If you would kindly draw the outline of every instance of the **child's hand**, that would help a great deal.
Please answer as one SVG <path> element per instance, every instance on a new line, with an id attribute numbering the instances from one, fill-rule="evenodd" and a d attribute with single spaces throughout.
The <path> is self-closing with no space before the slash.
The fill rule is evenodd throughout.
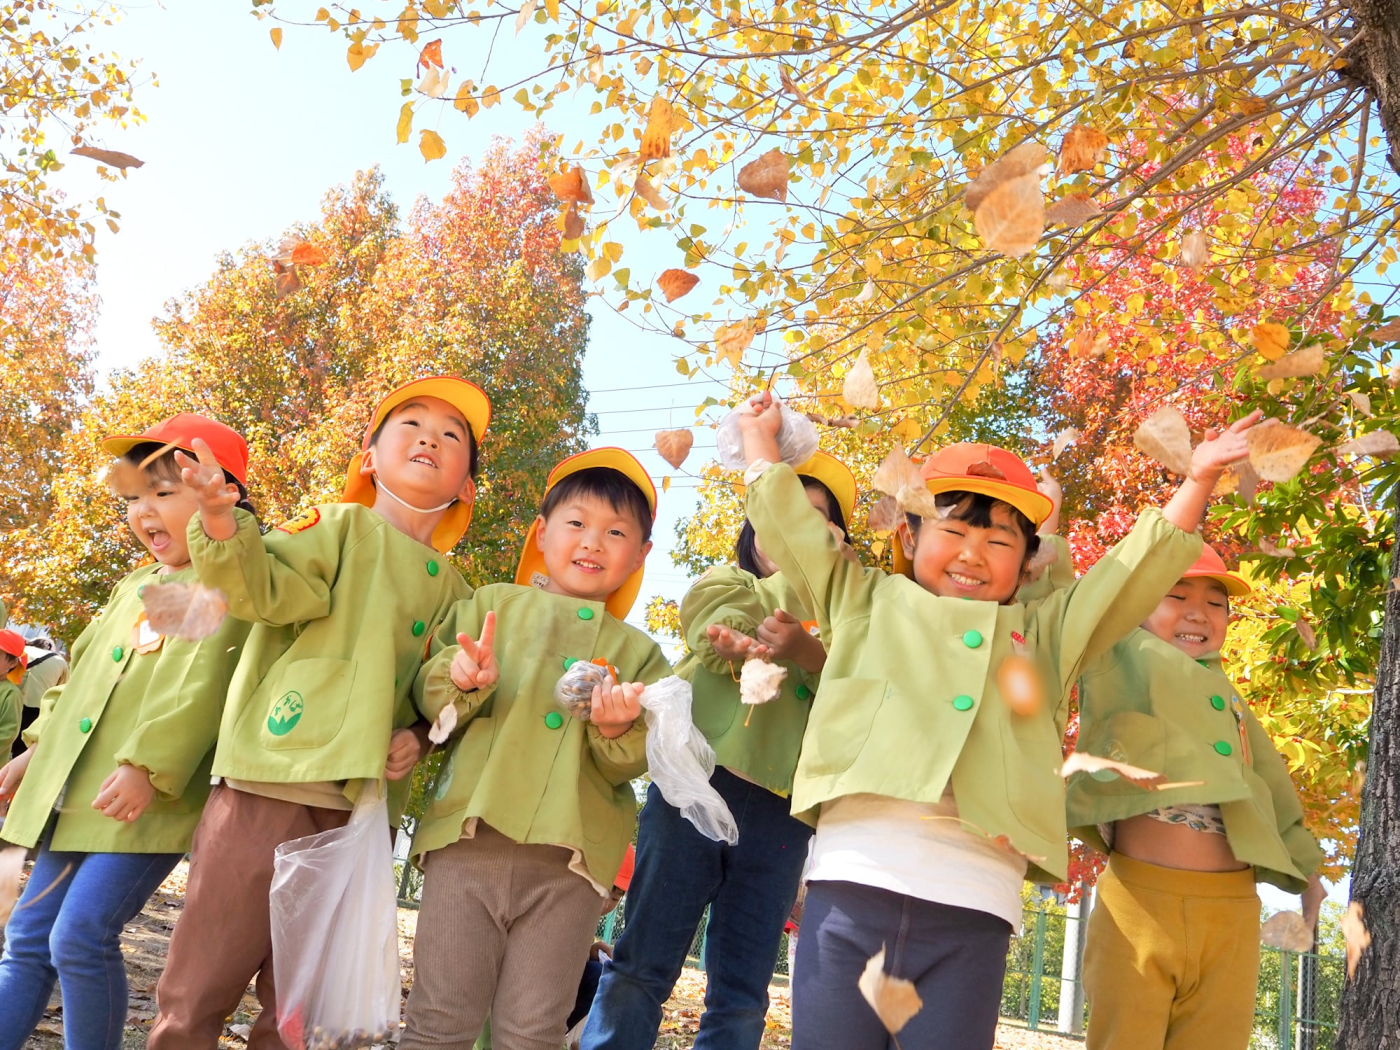
<path id="1" fill-rule="evenodd" d="M 766 646 L 774 659 L 790 661 L 809 673 L 820 673 L 826 661 L 826 653 L 819 640 L 811 635 L 794 616 L 781 609 L 777 609 L 759 625 L 757 632 L 758 640 Z"/>
<path id="2" fill-rule="evenodd" d="M 230 483 L 206 442 L 196 437 L 191 445 L 198 459 L 192 459 L 182 451 L 177 450 L 175 454 L 176 463 L 181 469 L 181 479 L 192 491 L 197 501 L 202 524 L 206 534 L 213 540 L 228 540 L 237 532 L 233 511 L 240 498 L 237 485 Z"/>
<path id="3" fill-rule="evenodd" d="M 1190 476 L 1193 480 L 1212 488 L 1228 466 L 1248 457 L 1247 433 L 1263 414 L 1259 409 L 1238 420 L 1223 432 L 1207 428 L 1202 442 L 1193 450 L 1190 465 Z"/>
<path id="4" fill-rule="evenodd" d="M 717 655 L 722 659 L 732 662 L 740 662 L 750 657 L 767 658 L 769 651 L 767 647 L 748 635 L 723 625 L 713 624 L 706 629 L 708 637 Z"/>
<path id="5" fill-rule="evenodd" d="M 640 695 L 645 687 L 643 683 L 622 683 L 621 685 L 595 686 L 592 697 L 591 720 L 604 738 L 613 739 L 622 735 L 630 729 L 641 713 Z"/>
<path id="6" fill-rule="evenodd" d="M 1041 467 L 1040 478 L 1037 482 L 1037 489 L 1052 501 L 1052 512 L 1039 527 L 1038 532 L 1042 535 L 1053 535 L 1059 532 L 1059 519 L 1064 497 L 1062 487 L 1048 467 Z"/>
<path id="7" fill-rule="evenodd" d="M 765 392 L 749 400 L 746 411 L 739 415 L 738 424 L 743 440 L 746 463 L 751 467 L 760 460 L 776 464 L 781 458 L 776 438 L 781 424 L 781 414 L 770 393 Z"/>
<path id="8" fill-rule="evenodd" d="M 19 786 L 35 751 L 37 745 L 29 748 L 19 756 L 10 761 L 0 768 L 0 802 L 6 802 L 13 797 Z"/>
<path id="9" fill-rule="evenodd" d="M 463 693 L 483 688 L 496 682 L 499 672 L 494 653 L 495 612 L 491 611 L 486 614 L 479 640 L 473 641 L 466 633 L 458 633 L 457 640 L 460 650 L 453 658 L 450 671 L 451 680 Z"/>
<path id="10" fill-rule="evenodd" d="M 413 726 L 395 730 L 391 736 L 384 776 L 389 781 L 401 780 L 410 773 L 415 765 L 428 748 L 427 739 L 428 723 L 420 722 Z"/>
<path id="11" fill-rule="evenodd" d="M 149 805 L 156 793 L 148 771 L 140 767 L 123 763 L 103 783 L 91 806 L 112 819 L 129 823 L 137 820 Z"/>

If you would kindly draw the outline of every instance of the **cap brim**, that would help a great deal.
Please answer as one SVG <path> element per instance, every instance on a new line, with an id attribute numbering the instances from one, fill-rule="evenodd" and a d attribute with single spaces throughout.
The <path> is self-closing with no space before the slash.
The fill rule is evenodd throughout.
<path id="1" fill-rule="evenodd" d="M 432 539 L 432 546 L 443 554 L 451 551 L 466 533 L 472 519 L 473 503 L 459 500 L 445 511 L 435 528 Z M 376 500 L 376 492 L 372 477 L 361 473 L 363 453 L 357 453 L 349 463 L 340 503 L 358 503 L 367 507 L 373 507 Z"/>
<path id="2" fill-rule="evenodd" d="M 1188 572 L 1184 573 L 1182 578 L 1209 578 L 1221 583 L 1229 597 L 1243 597 L 1253 593 L 1253 587 L 1247 580 L 1237 574 L 1228 572 L 1222 573 L 1205 571 L 1201 572 Z"/>
<path id="3" fill-rule="evenodd" d="M 853 523 L 857 493 L 857 487 L 853 474 L 845 464 L 826 452 L 819 451 L 795 470 L 798 475 L 810 477 L 824 484 L 835 497 L 849 528 Z"/>
<path id="4" fill-rule="evenodd" d="M 461 412 L 478 446 L 486 434 L 491 417 L 491 403 L 484 391 L 474 383 L 456 377 L 435 376 L 409 382 L 388 393 L 377 407 L 366 432 L 365 444 L 394 409 L 419 397 L 434 397 L 446 402 Z"/>
<path id="5" fill-rule="evenodd" d="M 103 450 L 118 458 L 122 457 L 137 447 L 143 445 L 163 446 L 170 443 L 162 442 L 157 438 L 139 435 L 124 435 L 110 437 L 102 440 L 100 444 Z M 197 458 L 197 452 L 189 445 L 176 443 L 170 446 L 174 450 L 180 451 L 193 458 Z M 230 469 L 220 461 L 219 466 L 246 488 L 246 482 L 238 477 L 237 472 Z"/>
<path id="6" fill-rule="evenodd" d="M 991 496 L 1008 504 L 1020 511 L 1037 527 L 1049 517 L 1053 509 L 1053 503 L 1050 498 L 1038 491 L 1030 491 L 1010 483 L 992 478 L 973 476 L 947 476 L 926 479 L 926 484 L 930 492 L 935 494 L 954 491 L 964 491 Z"/>

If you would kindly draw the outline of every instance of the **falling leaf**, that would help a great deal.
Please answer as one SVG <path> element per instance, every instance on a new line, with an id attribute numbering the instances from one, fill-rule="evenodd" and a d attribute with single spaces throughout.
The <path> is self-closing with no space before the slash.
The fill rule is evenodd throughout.
<path id="1" fill-rule="evenodd" d="M 1039 174 L 1033 173 L 1008 180 L 989 192 L 974 213 L 975 230 L 988 248 L 1014 258 L 1020 258 L 1033 250 L 1044 230 L 1046 218 Z"/>
<path id="2" fill-rule="evenodd" d="M 1250 463 L 1263 481 L 1287 482 L 1297 475 L 1323 440 L 1299 428 L 1281 424 L 1267 426 L 1256 425 L 1247 432 Z"/>
<path id="3" fill-rule="evenodd" d="M 645 174 L 639 173 L 634 184 L 634 189 L 637 195 L 658 211 L 667 211 L 669 204 L 656 189 Z"/>
<path id="4" fill-rule="evenodd" d="M 1317 651 L 1317 641 L 1315 632 L 1312 626 L 1304 619 L 1301 617 L 1294 622 L 1295 629 L 1301 640 L 1307 649 L 1311 652 Z"/>
<path id="5" fill-rule="evenodd" d="M 894 531 L 904 519 L 894 495 L 883 495 L 870 509 L 867 520 L 867 524 L 870 529 L 878 533 L 886 533 Z"/>
<path id="6" fill-rule="evenodd" d="M 1045 211 L 1045 225 L 1063 225 L 1073 228 L 1077 228 L 1090 220 L 1103 214 L 1102 209 L 1092 200 L 1084 195 L 1074 194 L 1055 200 Z"/>
<path id="7" fill-rule="evenodd" d="M 663 459 L 675 469 L 679 469 L 685 461 L 693 445 L 694 438 L 690 429 L 679 429 L 658 432 L 655 436 L 655 447 Z"/>
<path id="8" fill-rule="evenodd" d="M 280 27 L 275 27 L 269 30 L 270 38 L 274 45 L 275 49 L 280 50 L 280 46 L 283 38 L 283 29 Z"/>
<path id="9" fill-rule="evenodd" d="M 1318 374 L 1326 368 L 1325 356 L 1321 344 L 1313 344 L 1285 355 L 1273 362 L 1260 368 L 1257 374 L 1260 379 L 1268 381 L 1279 379 L 1303 377 Z"/>
<path id="10" fill-rule="evenodd" d="M 15 906 L 20 893 L 20 881 L 27 851 L 23 846 L 5 846 L 0 852 L 0 928 L 6 923 Z"/>
<path id="11" fill-rule="evenodd" d="M 1052 461 L 1058 458 L 1068 445 L 1078 440 L 1081 435 L 1077 428 L 1070 427 L 1061 431 L 1055 438 L 1052 447 Z"/>
<path id="12" fill-rule="evenodd" d="M 426 44 L 421 51 L 417 65 L 424 68 L 431 68 L 444 69 L 442 54 L 443 40 L 439 38 Z"/>
<path id="13" fill-rule="evenodd" d="M 1134 445 L 1159 464 L 1175 474 L 1186 476 L 1189 472 L 1192 448 L 1189 427 L 1180 412 L 1170 405 L 1159 409 L 1134 432 Z"/>
<path id="14" fill-rule="evenodd" d="M 1288 557 L 1296 557 L 1296 550 L 1289 545 L 1277 546 L 1269 537 L 1261 537 L 1258 542 L 1258 549 L 1267 556 Z"/>
<path id="15" fill-rule="evenodd" d="M 684 296 L 698 284 L 699 280 L 698 276 L 686 270 L 677 268 L 664 270 L 657 280 L 657 284 L 665 296 L 667 303 L 672 302 Z"/>
<path id="16" fill-rule="evenodd" d="M 1314 940 L 1313 928 L 1307 924 L 1300 913 L 1286 910 L 1273 915 L 1260 926 L 1260 942 L 1265 945 L 1299 953 L 1312 952 Z"/>
<path id="17" fill-rule="evenodd" d="M 1382 430 L 1368 432 L 1337 447 L 1336 451 L 1340 454 L 1385 458 L 1400 451 L 1400 443 L 1392 432 Z"/>
<path id="18" fill-rule="evenodd" d="M 782 682 L 787 678 L 787 667 L 762 659 L 750 659 L 745 661 L 740 676 L 740 697 L 742 704 L 757 705 L 769 702 L 780 694 Z"/>
<path id="19" fill-rule="evenodd" d="M 420 133 L 419 149 L 426 162 L 442 158 L 446 152 L 446 147 L 444 141 L 437 132 L 424 128 Z"/>
<path id="20" fill-rule="evenodd" d="M 746 320 L 733 324 L 723 326 L 716 331 L 715 338 L 716 349 L 719 355 L 729 361 L 732 367 L 737 368 L 741 365 L 743 353 L 752 342 L 756 333 L 753 321 Z"/>
<path id="21" fill-rule="evenodd" d="M 1361 414 L 1370 417 L 1372 414 L 1371 402 L 1368 395 L 1359 391 L 1348 391 L 1347 396 L 1354 406 Z"/>
<path id="22" fill-rule="evenodd" d="M 1252 506 L 1260 479 L 1253 467 L 1246 461 L 1241 461 L 1228 467 L 1217 484 L 1215 491 L 1221 495 L 1238 494 L 1246 506 Z"/>
<path id="23" fill-rule="evenodd" d="M 792 95 L 805 105 L 809 102 L 808 97 L 792 77 L 785 66 L 780 65 L 779 72 L 781 89 L 786 93 Z"/>
<path id="24" fill-rule="evenodd" d="M 215 633 L 227 615 L 228 607 L 227 599 L 221 591 L 196 583 L 166 583 L 158 585 L 148 584 L 143 590 L 142 599 L 151 628 L 161 635 L 185 640 L 198 641 Z"/>
<path id="25" fill-rule="evenodd" d="M 653 99 L 649 112 L 648 119 L 641 141 L 640 156 L 643 161 L 668 157 L 671 153 L 671 137 L 675 111 L 670 103 L 658 97 Z"/>
<path id="26" fill-rule="evenodd" d="M 519 10 L 515 22 L 515 32 L 518 34 L 533 16 L 538 4 L 538 0 L 527 0 Z"/>
<path id="27" fill-rule="evenodd" d="M 1400 341 L 1400 318 L 1395 318 L 1365 334 L 1372 342 L 1387 342 Z"/>
<path id="28" fill-rule="evenodd" d="M 873 278 L 868 278 L 862 288 L 861 292 L 857 294 L 854 301 L 861 303 L 867 302 L 874 298 L 876 287 Z"/>
<path id="29" fill-rule="evenodd" d="M 563 225 L 563 237 L 567 240 L 577 240 L 585 232 L 585 224 L 578 210 L 577 202 L 570 202 L 565 211 Z"/>
<path id="30" fill-rule="evenodd" d="M 911 981 L 884 973 L 885 948 L 882 944 L 881 950 L 869 959 L 858 981 L 859 990 L 886 1029 L 892 1036 L 897 1035 L 922 1008 L 923 1003 Z"/>
<path id="31" fill-rule="evenodd" d="M 1004 658 L 998 668 L 996 676 L 999 694 L 1008 707 L 1016 714 L 1023 717 L 1029 717 L 1039 712 L 1044 705 L 1044 687 L 1037 668 L 1032 660 L 1016 653 L 1011 653 Z"/>
<path id="32" fill-rule="evenodd" d="M 439 745 L 445 743 L 457 725 L 458 715 L 454 704 L 448 703 L 439 713 L 430 728 L 428 734 L 430 742 Z"/>
<path id="33" fill-rule="evenodd" d="M 785 202 L 790 174 L 788 157 L 776 148 L 765 153 L 755 160 L 745 165 L 740 171 L 738 177 L 739 188 L 757 197 L 769 198 Z"/>
<path id="34" fill-rule="evenodd" d="M 324 251 L 318 246 L 305 242 L 300 242 L 291 250 L 290 262 L 295 265 L 317 266 L 326 263 L 326 258 Z"/>
<path id="35" fill-rule="evenodd" d="M 1353 977 L 1362 955 L 1371 943 L 1371 936 L 1364 923 L 1364 909 L 1360 901 L 1352 900 L 1349 904 L 1347 911 L 1341 922 L 1346 951 L 1348 981 Z"/>
<path id="36" fill-rule="evenodd" d="M 1180 250 L 1180 256 L 1183 262 L 1194 271 L 1199 271 L 1209 263 L 1209 241 L 1207 235 L 1202 231 L 1194 231 L 1183 238 Z"/>
<path id="37" fill-rule="evenodd" d="M 872 487 L 893 497 L 900 511 L 914 514 L 922 518 L 937 518 L 943 516 L 934 496 L 930 491 L 916 464 L 905 454 L 901 445 L 897 442 L 876 470 L 872 480 Z"/>
<path id="38" fill-rule="evenodd" d="M 82 146 L 72 150 L 72 154 L 94 160 L 107 165 L 124 170 L 128 168 L 141 168 L 145 163 L 129 154 L 87 146 Z"/>
<path id="39" fill-rule="evenodd" d="M 1116 774 L 1147 790 L 1162 790 L 1179 787 L 1194 786 L 1203 782 L 1187 782 L 1165 783 L 1164 775 L 1110 759 L 1095 756 L 1076 750 L 1066 757 L 1059 774 L 1066 779 L 1073 773 L 1084 772 L 1090 775 L 1101 772 Z"/>
<path id="40" fill-rule="evenodd" d="M 1058 269 L 1047 280 L 1047 286 L 1053 291 L 1057 293 L 1062 293 L 1069 287 L 1070 279 L 1069 275 L 1064 269 Z"/>
<path id="41" fill-rule="evenodd" d="M 1059 552 L 1056 546 L 1046 543 L 1041 543 L 1036 552 L 1027 563 L 1026 568 L 1031 582 L 1038 581 L 1045 570 L 1059 561 Z"/>
<path id="42" fill-rule="evenodd" d="M 1038 143 L 1031 141 L 1021 144 L 1008 152 L 981 171 L 978 176 L 964 191 L 964 203 L 975 213 L 991 192 L 1012 179 L 1038 173 L 1049 157 L 1048 151 Z"/>
<path id="43" fill-rule="evenodd" d="M 1079 171 L 1092 170 L 1102 158 L 1109 141 L 1107 135 L 1097 129 L 1077 124 L 1065 134 L 1061 147 L 1057 170 L 1060 175 Z"/>
<path id="44" fill-rule="evenodd" d="M 853 407 L 873 410 L 878 408 L 880 404 L 879 389 L 871 366 L 868 359 L 868 350 L 862 350 L 856 361 L 845 377 L 842 392 L 843 398 Z"/>
<path id="45" fill-rule="evenodd" d="M 1259 354 L 1270 361 L 1275 361 L 1285 353 L 1291 341 L 1291 335 L 1286 326 L 1272 322 L 1261 322 L 1251 329 L 1250 338 Z"/>
<path id="46" fill-rule="evenodd" d="M 233 1036 L 247 1042 L 251 1036 L 252 1026 L 245 1024 L 230 1024 L 227 1029 Z"/>

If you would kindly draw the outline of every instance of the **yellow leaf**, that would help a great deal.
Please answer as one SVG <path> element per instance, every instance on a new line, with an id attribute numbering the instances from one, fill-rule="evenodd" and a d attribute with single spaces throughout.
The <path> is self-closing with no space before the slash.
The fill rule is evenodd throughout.
<path id="1" fill-rule="evenodd" d="M 515 30 L 517 34 L 521 31 L 526 24 L 533 16 L 538 4 L 538 0 L 526 0 L 519 10 L 515 22 Z"/>
<path id="2" fill-rule="evenodd" d="M 357 41 L 349 46 L 347 53 L 347 61 L 351 70 L 356 72 L 377 51 L 379 44 L 366 44 Z M 401 142 L 406 140 L 401 138 Z"/>
<path id="3" fill-rule="evenodd" d="M 743 352 L 752 342 L 756 333 L 753 322 L 746 320 L 730 325 L 723 326 L 716 331 L 715 340 L 716 349 L 719 355 L 730 363 L 732 367 L 737 368 L 741 365 Z"/>
<path id="4" fill-rule="evenodd" d="M 275 48 L 279 50 L 283 36 L 283 31 L 281 27 L 275 27 L 270 30 L 269 34 Z"/>
<path id="5" fill-rule="evenodd" d="M 405 102 L 401 108 L 396 127 L 397 142 L 401 144 L 407 143 L 412 124 L 413 112 L 413 106 L 411 102 Z"/>
<path id="6" fill-rule="evenodd" d="M 545 4 L 547 16 L 551 21 L 558 22 L 559 18 L 559 0 L 545 0 Z"/>
<path id="7" fill-rule="evenodd" d="M 1281 357 L 1288 348 L 1291 338 L 1289 330 L 1283 325 L 1272 322 L 1262 322 L 1252 328 L 1250 335 L 1256 350 L 1269 361 L 1274 361 Z"/>
<path id="8" fill-rule="evenodd" d="M 643 161 L 668 157 L 671 152 L 671 137 L 674 115 L 673 107 L 670 103 L 657 96 L 652 102 L 649 112 L 648 121 L 642 136 L 640 154 Z"/>
<path id="9" fill-rule="evenodd" d="M 586 268 L 586 276 L 591 280 L 595 281 L 599 280 L 611 270 L 611 262 L 606 255 L 601 255 L 591 261 Z"/>
<path id="10" fill-rule="evenodd" d="M 662 483 L 662 493 L 668 492 L 671 484 L 671 480 L 670 476 L 663 476 Z"/>
<path id="11" fill-rule="evenodd" d="M 420 132 L 419 150 L 426 162 L 442 158 L 446 152 L 446 147 L 444 141 L 436 131 L 425 129 Z"/>
<path id="12" fill-rule="evenodd" d="M 475 88 L 471 80 L 465 80 L 460 85 L 453 104 L 456 109 L 465 113 L 470 117 L 474 116 L 480 109 L 480 105 L 473 94 Z"/>

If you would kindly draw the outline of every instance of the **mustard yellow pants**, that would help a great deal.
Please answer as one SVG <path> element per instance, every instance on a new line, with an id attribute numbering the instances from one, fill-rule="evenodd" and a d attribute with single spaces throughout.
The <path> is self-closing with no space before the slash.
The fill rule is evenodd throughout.
<path id="1" fill-rule="evenodd" d="M 1098 883 L 1096 902 L 1089 921 L 1083 979 L 1090 1010 L 1086 1050 L 1248 1050 L 1253 1022 L 1259 963 L 1260 904 L 1252 871 L 1205 873 L 1163 868 L 1114 853 Z"/>

